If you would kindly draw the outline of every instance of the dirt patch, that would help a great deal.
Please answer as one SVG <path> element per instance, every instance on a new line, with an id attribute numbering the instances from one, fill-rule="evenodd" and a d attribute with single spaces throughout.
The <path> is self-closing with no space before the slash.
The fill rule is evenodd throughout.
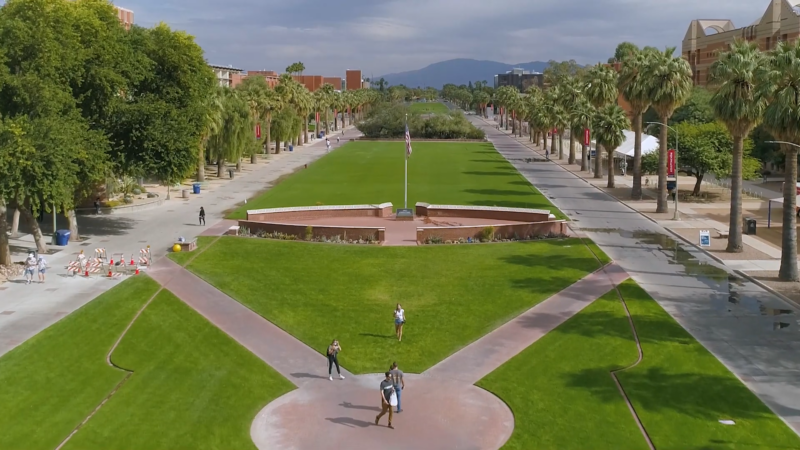
<path id="1" fill-rule="evenodd" d="M 800 282 L 789 282 L 778 280 L 778 271 L 748 271 L 747 274 L 760 282 L 793 301 L 800 304 Z"/>

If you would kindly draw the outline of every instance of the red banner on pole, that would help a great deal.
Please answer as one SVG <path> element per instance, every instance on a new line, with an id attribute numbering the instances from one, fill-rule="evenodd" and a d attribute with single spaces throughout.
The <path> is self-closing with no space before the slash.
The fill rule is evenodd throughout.
<path id="1" fill-rule="evenodd" d="M 669 148 L 667 158 L 667 176 L 675 176 L 676 172 L 676 167 L 675 150 Z"/>
<path id="2" fill-rule="evenodd" d="M 260 124 L 256 124 L 255 132 L 256 136 L 256 138 L 261 138 L 261 129 Z"/>
<path id="3" fill-rule="evenodd" d="M 315 121 L 318 122 L 320 121 L 320 116 L 319 112 L 316 112 L 316 114 Z"/>
<path id="4" fill-rule="evenodd" d="M 590 131 L 587 127 L 584 131 L 584 145 L 589 146 L 591 145 L 591 138 Z"/>

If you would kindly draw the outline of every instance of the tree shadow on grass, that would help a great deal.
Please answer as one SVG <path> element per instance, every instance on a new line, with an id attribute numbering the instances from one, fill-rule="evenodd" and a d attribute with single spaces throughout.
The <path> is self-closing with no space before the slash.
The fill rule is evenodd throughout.
<path id="1" fill-rule="evenodd" d="M 359 335 L 369 337 L 387 339 L 396 339 L 396 335 L 384 335 L 369 333 L 359 333 Z"/>
<path id="2" fill-rule="evenodd" d="M 496 189 L 467 189 L 462 192 L 480 195 L 512 196 L 523 196 L 540 195 L 531 191 L 516 190 Z"/>
<path id="3" fill-rule="evenodd" d="M 467 202 L 468 205 L 481 206 L 491 206 L 511 208 L 542 209 L 552 212 L 559 212 L 545 197 L 540 194 L 531 192 L 529 195 L 532 200 L 528 202 L 499 200 L 488 199 L 484 200 L 474 200 Z"/>
<path id="4" fill-rule="evenodd" d="M 512 175 L 511 171 L 503 171 L 497 170 L 499 171 L 466 171 L 461 173 L 466 175 L 489 176 L 508 176 Z"/>

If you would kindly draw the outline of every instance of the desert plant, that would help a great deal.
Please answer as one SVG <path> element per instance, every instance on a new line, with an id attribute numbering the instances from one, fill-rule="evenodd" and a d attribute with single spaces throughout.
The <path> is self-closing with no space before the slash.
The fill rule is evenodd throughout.
<path id="1" fill-rule="evenodd" d="M 480 238 L 481 242 L 489 242 L 493 240 L 494 238 L 495 228 L 492 226 L 488 226 L 484 228 L 483 229 L 480 234 Z"/>
<path id="2" fill-rule="evenodd" d="M 309 225 L 305 229 L 305 237 L 307 241 L 309 241 L 313 240 L 313 227 Z"/>

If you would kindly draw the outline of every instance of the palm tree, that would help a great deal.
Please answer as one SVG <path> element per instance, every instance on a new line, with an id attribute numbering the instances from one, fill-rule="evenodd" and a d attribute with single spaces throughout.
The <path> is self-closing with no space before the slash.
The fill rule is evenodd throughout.
<path id="1" fill-rule="evenodd" d="M 731 45 L 730 50 L 721 54 L 719 58 L 710 68 L 710 82 L 715 91 L 710 102 L 715 115 L 728 129 L 733 139 L 733 155 L 731 175 L 731 196 L 730 219 L 728 243 L 726 252 L 742 252 L 742 171 L 744 139 L 762 118 L 766 104 L 764 97 L 757 91 L 756 76 L 764 62 L 764 54 L 760 52 L 756 42 L 738 40 Z M 797 165 L 794 161 L 791 165 Z"/>
<path id="2" fill-rule="evenodd" d="M 577 78 L 571 76 L 564 79 L 560 85 L 559 100 L 563 106 L 566 113 L 566 122 L 562 128 L 569 127 L 570 131 L 569 142 L 569 149 L 568 164 L 575 164 L 575 138 L 576 132 L 581 133 L 583 128 L 577 129 L 573 127 L 572 115 L 573 111 L 585 98 L 582 85 Z"/>
<path id="3" fill-rule="evenodd" d="M 613 153 L 625 140 L 624 131 L 630 127 L 630 123 L 624 110 L 619 106 L 615 104 L 609 104 L 598 111 L 595 115 L 593 122 L 593 126 L 596 142 L 604 147 L 607 153 L 607 161 L 608 179 L 607 188 L 615 188 L 615 178 Z"/>
<path id="4" fill-rule="evenodd" d="M 303 135 L 298 137 L 298 145 L 308 143 L 308 119 L 309 115 L 314 108 L 314 98 L 311 92 L 304 87 L 299 90 L 295 103 L 297 107 L 298 114 L 302 121 L 300 133 Z"/>
<path id="5" fill-rule="evenodd" d="M 266 91 L 268 88 L 264 79 L 260 77 L 249 77 L 244 79 L 242 83 L 234 89 L 239 91 L 241 95 L 248 105 L 255 124 L 260 123 L 263 115 L 264 105 L 266 97 Z M 257 164 L 257 152 L 251 153 L 251 164 Z"/>
<path id="6" fill-rule="evenodd" d="M 616 102 L 618 97 L 617 78 L 616 72 L 611 68 L 605 65 L 598 64 L 586 71 L 585 76 L 586 81 L 585 92 L 586 97 L 592 105 L 598 111 L 606 106 Z M 601 156 L 600 151 L 597 151 L 595 163 L 595 171 L 594 178 L 602 178 Z"/>
<path id="7" fill-rule="evenodd" d="M 644 80 L 647 80 L 645 88 L 645 97 L 649 99 L 652 107 L 658 115 L 661 123 L 667 124 L 674 111 L 689 98 L 693 85 L 691 68 L 688 63 L 679 56 L 673 56 L 675 47 L 665 49 L 663 53 L 659 51 L 653 51 L 649 54 L 652 59 L 645 67 L 642 74 Z M 667 162 L 668 128 L 661 126 L 659 137 L 658 195 L 656 212 L 661 213 L 667 212 Z"/>
<path id="8" fill-rule="evenodd" d="M 209 139 L 209 148 L 217 163 L 217 176 L 222 178 L 226 161 L 239 161 L 243 155 L 254 147 L 253 135 L 254 119 L 247 102 L 241 92 L 236 90 L 224 89 L 222 95 L 223 111 L 221 125 Z"/>
<path id="9" fill-rule="evenodd" d="M 571 110 L 569 111 L 571 136 L 572 137 L 574 130 L 592 129 L 592 122 L 596 111 L 584 96 L 579 102 L 572 106 Z M 585 171 L 588 170 L 588 164 L 589 146 L 583 143 L 583 138 L 581 137 L 582 148 L 581 167 L 581 171 Z"/>
<path id="10" fill-rule="evenodd" d="M 325 82 L 318 91 L 322 92 L 319 94 L 322 101 L 321 105 L 324 106 L 324 118 L 325 132 L 326 136 L 330 134 L 329 115 L 330 108 L 333 106 L 335 91 L 333 86 Z"/>
<path id="11" fill-rule="evenodd" d="M 648 84 L 650 80 L 643 75 L 648 69 L 648 65 L 653 63 L 652 53 L 638 49 L 632 44 L 623 47 L 625 43 L 618 45 L 617 57 L 622 57 L 619 79 L 619 89 L 623 96 L 630 105 L 633 119 L 632 126 L 634 137 L 633 183 L 630 197 L 634 200 L 641 200 L 642 196 L 641 175 L 641 166 L 642 118 L 645 111 L 650 107 L 649 88 Z"/>
<path id="12" fill-rule="evenodd" d="M 216 86 L 212 91 L 211 95 L 207 98 L 203 107 L 204 114 L 202 119 L 203 121 L 202 125 L 201 140 L 199 147 L 197 177 L 196 177 L 199 182 L 205 181 L 205 166 L 206 152 L 209 140 L 211 136 L 218 132 L 222 125 L 223 114 L 222 87 Z"/>
<path id="13" fill-rule="evenodd" d="M 293 105 L 294 99 L 297 94 L 299 84 L 288 74 L 282 74 L 279 78 L 279 82 L 275 89 L 276 94 L 279 100 L 278 101 L 282 107 L 281 111 L 288 109 Z M 280 143 L 282 139 L 276 139 L 276 154 L 280 153 Z M 285 139 L 290 138 L 287 135 Z"/>
<path id="14" fill-rule="evenodd" d="M 763 124 L 771 134 L 778 139 L 795 144 L 800 144 L 800 41 L 788 42 L 782 40 L 768 56 L 767 63 L 762 65 L 762 69 L 758 74 L 759 94 L 769 102 L 765 109 Z M 785 157 L 785 167 L 781 265 L 779 271 L 779 279 L 786 281 L 798 281 L 797 249 L 796 190 L 798 148 L 794 145 L 781 144 Z"/>

